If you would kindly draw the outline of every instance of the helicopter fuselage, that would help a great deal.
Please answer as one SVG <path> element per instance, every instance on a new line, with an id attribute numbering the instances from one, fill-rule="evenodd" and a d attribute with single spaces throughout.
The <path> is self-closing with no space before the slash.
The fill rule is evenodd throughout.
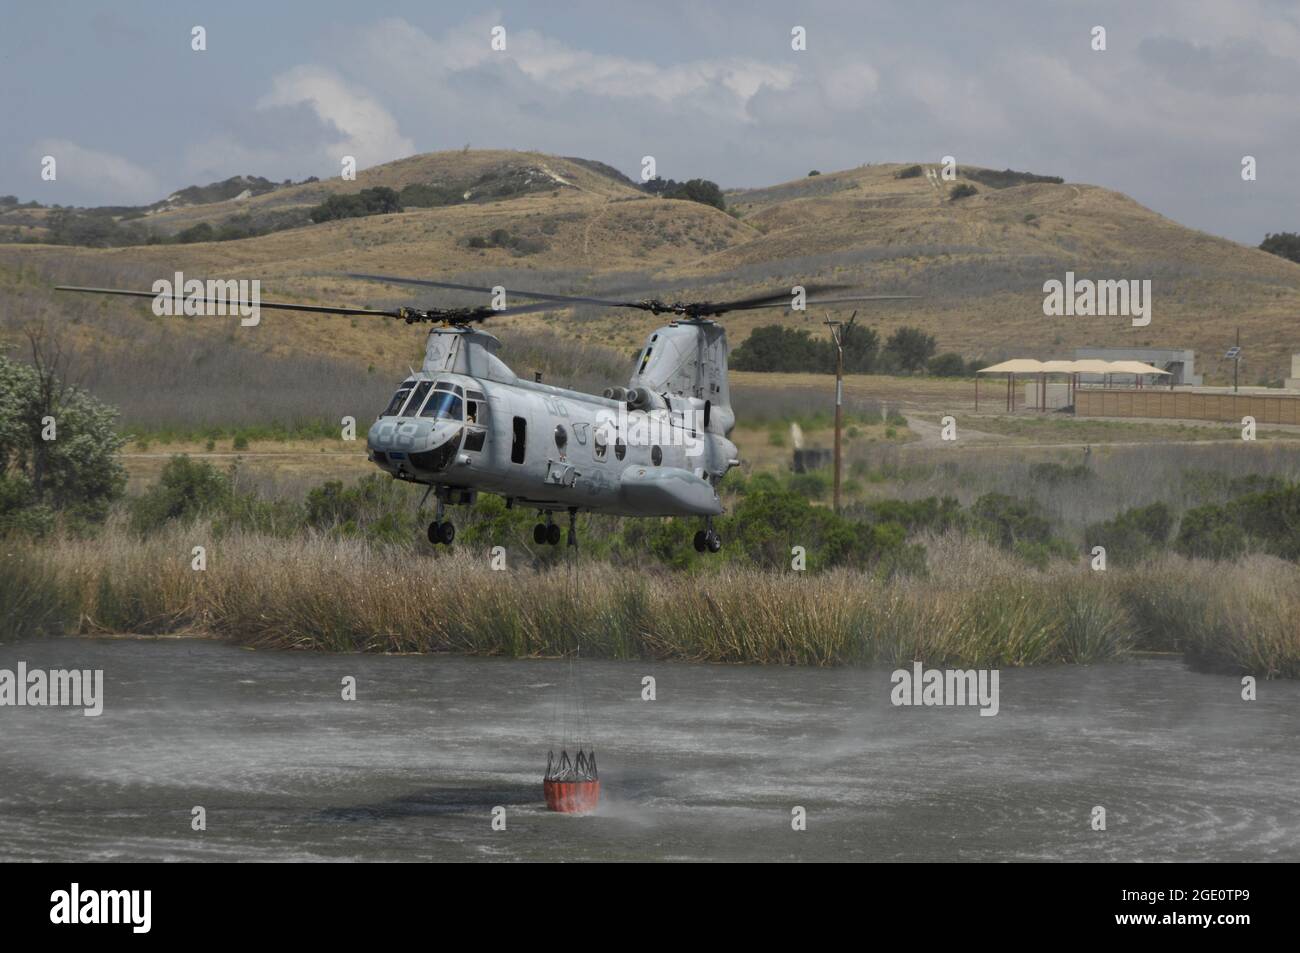
<path id="1" fill-rule="evenodd" d="M 589 511 L 626 516 L 714 516 L 723 512 L 715 484 L 737 460 L 736 446 L 719 429 L 729 425 L 730 414 L 712 417 L 704 401 L 682 395 L 641 393 L 645 405 L 519 379 L 494 356 L 496 339 L 480 331 L 464 329 L 432 330 L 424 368 L 403 381 L 389 406 L 368 430 L 369 459 L 396 478 L 437 487 L 441 501 L 468 504 L 478 491 L 500 495 L 518 504 L 546 511 Z M 457 372 L 475 366 L 487 374 Z"/>

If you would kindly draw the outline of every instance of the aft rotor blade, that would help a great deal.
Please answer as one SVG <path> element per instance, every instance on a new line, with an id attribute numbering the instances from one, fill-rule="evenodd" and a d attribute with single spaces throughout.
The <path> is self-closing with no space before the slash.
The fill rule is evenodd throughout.
<path id="1" fill-rule="evenodd" d="M 243 305 L 252 306 L 252 301 L 247 302 L 238 298 L 231 300 L 214 299 L 205 297 L 192 297 L 187 295 L 173 296 L 152 292 L 67 286 L 57 286 L 54 290 L 125 296 L 153 299 L 161 297 L 174 297 L 182 302 L 193 301 L 237 307 Z M 259 308 L 305 312 L 344 315 L 403 317 L 399 312 L 390 310 L 380 310 L 306 305 L 263 301 L 257 303 Z"/>
<path id="2" fill-rule="evenodd" d="M 741 299 L 719 302 L 701 302 L 711 308 L 710 313 L 717 314 L 735 310 L 747 310 L 760 307 L 769 307 L 778 306 L 791 300 L 793 296 L 791 291 L 784 289 L 783 290 Z M 838 284 L 808 286 L 804 288 L 805 294 L 827 291 L 839 290 L 849 286 Z"/>

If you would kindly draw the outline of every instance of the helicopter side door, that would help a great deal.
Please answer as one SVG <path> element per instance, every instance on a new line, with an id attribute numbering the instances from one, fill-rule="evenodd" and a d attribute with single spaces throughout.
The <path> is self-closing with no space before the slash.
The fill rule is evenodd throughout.
<path id="1" fill-rule="evenodd" d="M 465 438 L 462 447 L 463 452 L 477 454 L 481 454 L 490 440 L 491 430 L 491 413 L 488 400 L 481 391 L 466 389 Z"/>

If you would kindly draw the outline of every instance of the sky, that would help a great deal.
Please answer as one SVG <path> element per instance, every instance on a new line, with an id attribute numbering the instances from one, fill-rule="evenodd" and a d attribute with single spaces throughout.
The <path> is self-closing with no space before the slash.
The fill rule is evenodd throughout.
<path id="1" fill-rule="evenodd" d="M 469 147 L 529 149 L 601 160 L 635 178 L 650 155 L 663 178 L 708 178 L 726 187 L 760 186 L 871 162 L 936 162 L 951 154 L 958 163 L 1029 171 L 1112 188 L 1183 224 L 1254 246 L 1269 232 L 1300 231 L 1300 144 L 1300 3 L 1295 0 L 981 0 L 774 2 L 572 0 L 563 4 L 314 0 L 310 3 L 75 2 L 7 3 L 0 43 L 0 191 L 47 204 L 144 204 L 184 187 L 248 173 L 277 181 L 338 175 L 342 155 L 354 155 L 361 168 L 420 152 Z M 45 155 L 56 157 L 56 180 L 40 177 Z M 1254 156 L 1256 180 L 1242 179 L 1244 156 Z M 205 30 L 206 50 L 192 50 L 194 27 Z M 795 27 L 805 30 L 806 50 L 791 48 Z M 504 27 L 505 50 L 491 48 L 495 27 Z M 1105 29 L 1105 50 L 1094 49 L 1096 26 Z"/>

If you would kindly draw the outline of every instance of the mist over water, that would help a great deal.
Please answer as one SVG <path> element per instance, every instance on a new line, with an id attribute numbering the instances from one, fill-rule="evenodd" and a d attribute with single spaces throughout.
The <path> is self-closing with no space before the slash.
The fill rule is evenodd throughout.
<path id="1" fill-rule="evenodd" d="M 423 656 L 398 657 L 252 651 L 212 641 L 56 639 L 0 645 L 0 668 L 103 668 L 104 715 L 88 719 L 79 709 L 0 708 L 0 860 L 624 860 L 1300 860 L 1300 684 L 1261 681 L 1258 702 L 1242 702 L 1238 678 L 1192 673 L 1179 661 L 1153 660 L 1118 665 L 1001 670 L 999 715 L 980 718 L 977 708 L 893 707 L 888 669 L 820 669 L 593 661 L 580 663 L 590 727 L 601 767 L 602 805 L 598 815 L 582 818 L 550 814 L 544 807 L 540 780 L 554 736 L 555 707 L 569 680 L 567 662 Z M 1107 810 L 1107 831 L 1090 830 L 1090 811 L 1098 804 Z M 791 807 L 807 808 L 807 831 L 791 830 Z M 657 701 L 640 700 L 644 675 L 656 676 Z M 357 678 L 357 701 L 341 701 L 341 679 Z M 191 808 L 207 810 L 207 831 L 191 832 Z M 507 809 L 507 830 L 490 829 L 494 806 Z"/>

